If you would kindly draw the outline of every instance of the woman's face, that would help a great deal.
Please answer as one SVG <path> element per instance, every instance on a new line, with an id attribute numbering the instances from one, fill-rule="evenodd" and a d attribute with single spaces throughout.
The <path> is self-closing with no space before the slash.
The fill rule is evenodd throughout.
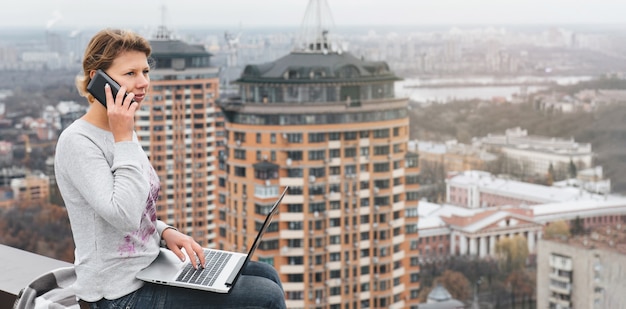
<path id="1" fill-rule="evenodd" d="M 122 86 L 126 86 L 126 92 L 135 94 L 134 100 L 140 104 L 144 99 L 148 89 L 150 80 L 149 75 L 150 68 L 146 56 L 143 52 L 135 51 L 128 51 L 122 53 L 115 58 L 111 66 L 106 71 L 107 74 Z"/>

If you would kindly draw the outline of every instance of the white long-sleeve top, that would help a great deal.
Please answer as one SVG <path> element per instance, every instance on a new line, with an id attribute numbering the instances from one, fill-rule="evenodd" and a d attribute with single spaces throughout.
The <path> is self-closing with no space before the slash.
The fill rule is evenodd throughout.
<path id="1" fill-rule="evenodd" d="M 135 278 L 136 273 L 151 263 L 158 256 L 161 232 L 166 228 L 166 224 L 156 219 L 156 203 L 160 188 L 159 179 L 134 134 L 133 141 L 115 142 L 112 133 L 101 129 L 83 120 L 79 119 L 62 132 L 58 140 L 55 157 L 55 170 L 56 180 L 68 212 L 75 244 L 75 269 L 77 277 L 74 287 L 77 297 L 86 301 L 96 301 L 102 298 L 115 299 L 135 291 L 142 286 L 143 282 Z"/>

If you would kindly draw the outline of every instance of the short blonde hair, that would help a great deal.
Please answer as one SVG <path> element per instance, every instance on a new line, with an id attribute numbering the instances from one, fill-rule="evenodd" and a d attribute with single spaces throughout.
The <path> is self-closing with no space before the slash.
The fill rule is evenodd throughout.
<path id="1" fill-rule="evenodd" d="M 99 69 L 106 70 L 112 65 L 114 59 L 123 52 L 132 51 L 137 51 L 142 52 L 149 58 L 152 50 L 148 40 L 137 34 L 128 30 L 106 28 L 95 34 L 90 41 L 85 51 L 82 64 L 83 70 L 82 75 L 77 76 L 76 83 L 76 87 L 81 95 L 87 97 L 89 102 L 93 102 L 94 98 L 87 90 L 87 86 L 91 80 L 90 75 L 91 71 Z"/>

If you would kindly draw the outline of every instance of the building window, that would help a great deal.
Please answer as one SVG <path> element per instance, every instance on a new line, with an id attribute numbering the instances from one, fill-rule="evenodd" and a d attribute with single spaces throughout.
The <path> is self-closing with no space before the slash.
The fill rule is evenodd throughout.
<path id="1" fill-rule="evenodd" d="M 245 167 L 235 166 L 234 168 L 234 172 L 235 176 L 244 177 L 246 177 L 246 169 Z"/>
<path id="2" fill-rule="evenodd" d="M 287 157 L 292 160 L 297 161 L 299 161 L 303 159 L 302 151 L 287 151 Z"/>
<path id="3" fill-rule="evenodd" d="M 317 160 L 324 160 L 325 158 L 325 154 L 326 150 L 310 150 L 308 156 L 309 157 L 308 159 L 312 161 Z"/>
<path id="4" fill-rule="evenodd" d="M 329 135 L 329 140 L 331 141 L 335 141 L 340 140 L 341 134 L 338 132 L 330 132 Z"/>
<path id="5" fill-rule="evenodd" d="M 288 224 L 288 229 L 291 230 L 301 230 L 303 229 L 303 225 L 302 221 L 289 221 Z"/>
<path id="6" fill-rule="evenodd" d="M 245 142 L 245 138 L 246 136 L 245 132 L 234 132 L 234 140 L 239 141 L 242 143 Z"/>
<path id="7" fill-rule="evenodd" d="M 288 133 L 286 134 L 287 142 L 290 143 L 301 143 L 303 142 L 302 137 L 302 133 Z"/>
<path id="8" fill-rule="evenodd" d="M 387 162 L 383 162 L 385 163 L 375 163 L 374 166 L 374 172 L 388 172 L 389 170 L 389 163 Z"/>
<path id="9" fill-rule="evenodd" d="M 394 153 L 398 153 L 402 152 L 402 144 L 394 144 L 393 147 L 393 151 Z"/>
<path id="10" fill-rule="evenodd" d="M 325 133 L 309 133 L 308 138 L 310 143 L 315 143 L 324 142 L 325 140 Z"/>
<path id="11" fill-rule="evenodd" d="M 323 177 L 325 176 L 326 168 L 322 167 L 318 168 L 310 168 L 309 171 L 309 175 L 312 176 L 319 177 Z"/>
<path id="12" fill-rule="evenodd" d="M 303 274 L 288 274 L 287 277 L 287 282 L 303 282 Z"/>
<path id="13" fill-rule="evenodd" d="M 356 140 L 357 138 L 357 132 L 345 132 L 344 135 L 344 140 Z"/>
<path id="14" fill-rule="evenodd" d="M 389 146 L 387 145 L 383 145 L 385 146 L 374 146 L 374 155 L 388 155 L 389 153 Z"/>
<path id="15" fill-rule="evenodd" d="M 276 186 L 255 185 L 254 190 L 255 188 L 255 194 L 254 192 L 255 197 L 264 198 L 268 198 L 275 197 L 279 195 L 279 188 L 280 187 Z"/>
<path id="16" fill-rule="evenodd" d="M 267 215 L 271 210 L 273 206 L 273 204 L 264 205 L 262 204 L 256 204 L 255 202 L 255 213 L 262 215 Z"/>
<path id="17" fill-rule="evenodd" d="M 236 159 L 240 159 L 245 160 L 246 158 L 246 151 L 242 149 L 235 149 L 234 152 L 234 158 Z"/>
<path id="18" fill-rule="evenodd" d="M 277 168 L 272 167 L 270 168 L 256 168 L 254 172 L 255 172 L 255 178 L 258 179 L 264 180 L 273 179 L 277 179 L 278 177 L 278 172 Z"/>
<path id="19" fill-rule="evenodd" d="M 348 158 L 352 158 L 356 157 L 356 149 L 355 147 L 351 147 L 349 148 L 345 148 L 344 151 L 344 157 Z"/>
<path id="20" fill-rule="evenodd" d="M 288 168 L 287 171 L 287 177 L 294 178 L 304 177 L 303 176 L 303 172 L 302 168 Z"/>
<path id="21" fill-rule="evenodd" d="M 408 154 L 406 157 L 406 159 L 405 166 L 410 168 L 411 167 L 417 167 L 418 165 L 418 155 L 416 154 Z"/>
<path id="22" fill-rule="evenodd" d="M 389 129 L 378 129 L 373 131 L 373 137 L 376 138 L 388 138 L 389 136 Z"/>

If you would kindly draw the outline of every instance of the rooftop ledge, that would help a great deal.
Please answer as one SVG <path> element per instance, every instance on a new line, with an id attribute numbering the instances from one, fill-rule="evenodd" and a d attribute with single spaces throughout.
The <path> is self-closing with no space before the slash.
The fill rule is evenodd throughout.
<path id="1" fill-rule="evenodd" d="M 33 280 L 43 274 L 57 268 L 72 266 L 72 264 L 33 253 L 8 246 L 0 244 L 0 278 L 0 309 L 11 309 L 16 298 L 21 289 L 27 286 Z"/>

